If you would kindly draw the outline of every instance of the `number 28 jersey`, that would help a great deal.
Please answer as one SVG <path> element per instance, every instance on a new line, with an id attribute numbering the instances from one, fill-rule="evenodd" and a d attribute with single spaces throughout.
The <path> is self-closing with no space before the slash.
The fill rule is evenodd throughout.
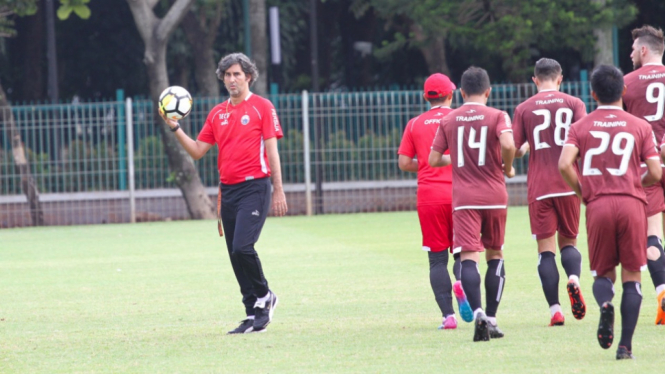
<path id="1" fill-rule="evenodd" d="M 648 64 L 626 75 L 624 79 L 627 89 L 623 99 L 627 112 L 631 114 L 647 121 L 650 123 L 657 139 L 661 139 L 665 134 L 665 65 Z"/>
<path id="2" fill-rule="evenodd" d="M 432 145 L 433 150 L 442 153 L 449 149 L 452 163 L 453 210 L 468 209 L 506 209 L 508 199 L 502 165 L 501 148 L 499 137 L 503 132 L 512 132 L 510 117 L 506 112 L 476 103 L 466 103 L 450 113 L 441 121 Z"/>
<path id="3" fill-rule="evenodd" d="M 518 149 L 524 142 L 528 142 L 530 146 L 527 182 L 528 202 L 561 196 L 574 195 L 574 191 L 565 183 L 558 170 L 558 162 L 570 124 L 578 121 L 586 115 L 586 107 L 580 99 L 555 90 L 543 90 L 516 107 L 513 119 L 513 125 L 515 144 Z"/>
<path id="4" fill-rule="evenodd" d="M 581 180 L 583 199 L 587 204 L 604 195 L 625 195 L 634 197 L 646 204 L 646 198 L 644 190 L 641 184 L 641 162 L 649 158 L 660 159 L 655 146 L 653 134 L 649 123 L 626 112 L 621 107 L 607 106 L 600 106 L 599 108 L 571 126 L 565 145 L 579 148 L 581 164 Z"/>

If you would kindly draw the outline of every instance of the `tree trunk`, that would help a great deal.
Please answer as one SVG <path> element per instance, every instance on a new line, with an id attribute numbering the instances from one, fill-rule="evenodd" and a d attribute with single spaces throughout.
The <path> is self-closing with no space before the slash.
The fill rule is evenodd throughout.
<path id="1" fill-rule="evenodd" d="M 613 45 L 612 26 L 605 26 L 596 28 L 595 28 L 593 32 L 596 39 L 595 47 L 594 66 L 597 66 L 603 64 L 612 65 L 614 64 L 613 49 Z M 606 0 L 591 0 L 602 5 L 606 5 Z"/>
<path id="2" fill-rule="evenodd" d="M 7 128 L 11 139 L 12 153 L 15 163 L 16 169 L 20 176 L 22 190 L 26 196 L 30 208 L 30 212 L 33 226 L 40 226 L 44 225 L 43 213 L 39 199 L 39 193 L 34 179 L 30 171 L 29 165 L 21 139 L 20 134 L 16 126 L 12 111 L 1 84 L 0 85 L 0 117 Z"/>
<path id="3" fill-rule="evenodd" d="M 422 29 L 419 25 L 413 25 L 411 29 L 415 36 L 416 41 L 419 43 L 421 52 L 423 55 L 428 66 L 429 74 L 440 73 L 450 76 L 450 71 L 446 61 L 445 42 L 445 36 L 441 35 L 433 36 L 428 38 L 424 33 Z"/>
<path id="4" fill-rule="evenodd" d="M 219 81 L 216 74 L 217 63 L 214 58 L 213 53 L 213 47 L 221 20 L 223 7 L 220 1 L 216 7 L 214 16 L 209 19 L 205 18 L 205 13 L 197 15 L 192 11 L 188 12 L 182 22 L 182 26 L 188 41 L 191 45 L 195 68 L 195 78 L 199 94 L 207 96 L 215 96 L 219 95 L 220 91 Z"/>
<path id="5" fill-rule="evenodd" d="M 43 64 L 45 60 L 44 35 L 43 6 L 40 6 L 38 12 L 34 15 L 27 17 L 20 17 L 17 21 L 17 41 L 20 41 L 19 48 L 21 51 L 19 57 L 21 60 L 15 62 L 17 66 L 21 66 L 23 79 L 21 84 L 13 84 L 19 91 L 18 97 L 22 100 L 42 100 L 45 96 L 45 90 L 43 74 Z"/>
<path id="6" fill-rule="evenodd" d="M 185 15 L 194 0 L 177 0 L 162 19 L 158 19 L 154 14 L 152 9 L 158 0 L 128 0 L 137 27 L 146 46 L 144 58 L 148 73 L 151 97 L 153 102 L 157 102 L 159 95 L 163 89 L 169 86 L 166 62 L 166 50 L 168 38 Z M 181 190 L 191 218 L 196 219 L 210 219 L 216 217 L 215 208 L 207 194 L 191 158 L 179 144 L 173 135 L 167 131 L 165 125 L 157 113 L 156 105 L 154 118 L 158 119 L 155 124 L 161 136 L 170 169 L 174 175 L 175 183 Z"/>
<path id="7" fill-rule="evenodd" d="M 266 29 L 267 17 L 265 0 L 249 0 L 251 38 L 251 44 L 252 58 L 256 64 L 259 72 L 259 77 L 252 87 L 252 91 L 260 95 L 267 95 L 268 51 L 268 38 Z"/>

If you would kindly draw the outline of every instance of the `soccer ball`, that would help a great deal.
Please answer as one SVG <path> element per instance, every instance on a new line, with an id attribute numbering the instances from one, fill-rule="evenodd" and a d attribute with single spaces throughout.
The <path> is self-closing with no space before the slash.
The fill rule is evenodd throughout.
<path id="1" fill-rule="evenodd" d="M 172 86 L 165 89 L 160 95 L 158 105 L 160 113 L 164 114 L 168 119 L 178 120 L 184 118 L 191 112 L 193 101 L 191 95 L 185 88 L 178 86 Z"/>

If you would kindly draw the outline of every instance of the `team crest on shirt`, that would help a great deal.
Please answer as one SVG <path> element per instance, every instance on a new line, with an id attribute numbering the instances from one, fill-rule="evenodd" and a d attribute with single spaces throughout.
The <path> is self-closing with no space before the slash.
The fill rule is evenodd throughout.
<path id="1" fill-rule="evenodd" d="M 553 94 L 549 94 L 544 97 L 546 98 L 556 96 Z"/>
<path id="2" fill-rule="evenodd" d="M 249 123 L 250 119 L 248 115 L 246 114 L 241 117 L 241 124 L 243 125 L 247 125 Z"/>
<path id="3" fill-rule="evenodd" d="M 612 114 L 609 115 L 604 118 L 617 118 L 617 116 Z"/>
<path id="4" fill-rule="evenodd" d="M 465 112 L 468 113 L 474 113 L 477 111 L 472 109 L 468 111 Z"/>

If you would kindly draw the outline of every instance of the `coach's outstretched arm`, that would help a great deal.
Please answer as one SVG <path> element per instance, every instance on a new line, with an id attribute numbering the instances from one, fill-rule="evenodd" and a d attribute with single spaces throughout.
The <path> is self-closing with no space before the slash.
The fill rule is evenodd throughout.
<path id="1" fill-rule="evenodd" d="M 655 183 L 660 181 L 662 176 L 662 169 L 660 164 L 660 160 L 657 158 L 652 158 L 645 160 L 647 167 L 647 171 L 642 177 L 641 181 L 643 187 L 647 187 L 652 185 Z"/>
<path id="2" fill-rule="evenodd" d="M 515 150 L 515 146 L 512 132 L 506 131 L 500 134 L 499 139 L 501 147 L 502 159 L 504 163 L 504 174 L 509 178 L 514 177 L 515 171 L 512 164 L 514 159 L 516 148 Z"/>
<path id="3" fill-rule="evenodd" d="M 179 126 L 178 122 L 175 120 L 167 118 L 164 116 L 162 116 L 165 122 L 170 128 L 172 130 L 177 129 L 174 133 L 176 138 L 181 145 L 194 160 L 199 160 L 212 148 L 213 144 L 206 143 L 198 140 L 195 141 L 188 136 Z"/>
<path id="4" fill-rule="evenodd" d="M 451 164 L 451 159 L 450 155 L 445 155 L 433 149 L 430 152 L 429 159 L 428 157 L 428 162 L 431 167 L 442 167 L 447 166 Z"/>
<path id="5" fill-rule="evenodd" d="M 582 192 L 577 173 L 574 168 L 573 165 L 579 154 L 579 149 L 575 146 L 571 144 L 565 144 L 563 147 L 558 164 L 559 170 L 563 178 L 566 182 L 574 191 L 579 198 L 582 199 Z"/>

